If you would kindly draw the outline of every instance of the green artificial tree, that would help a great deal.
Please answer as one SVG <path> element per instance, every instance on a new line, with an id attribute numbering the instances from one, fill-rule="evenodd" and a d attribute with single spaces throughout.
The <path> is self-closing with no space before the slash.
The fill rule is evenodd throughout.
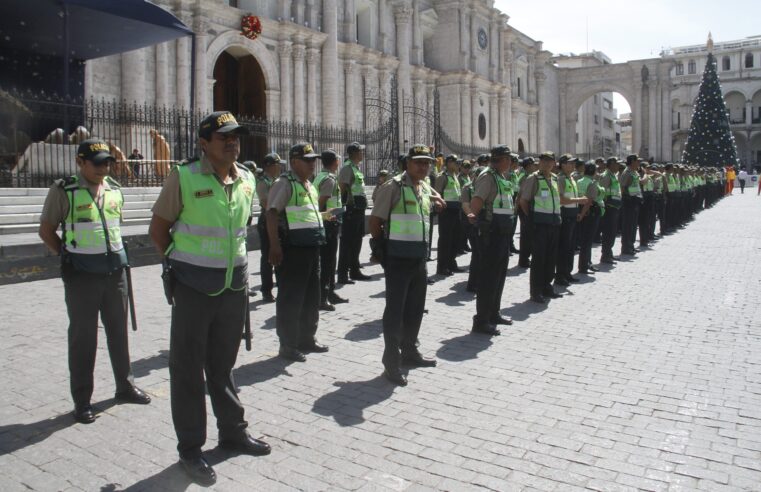
<path id="1" fill-rule="evenodd" d="M 709 52 L 698 95 L 694 107 L 690 128 L 682 158 L 683 162 L 692 165 L 717 167 L 717 166 L 738 165 L 735 139 L 731 133 L 729 119 L 722 93 L 717 71 L 716 60 L 712 53 L 712 43 L 709 38 Z"/>

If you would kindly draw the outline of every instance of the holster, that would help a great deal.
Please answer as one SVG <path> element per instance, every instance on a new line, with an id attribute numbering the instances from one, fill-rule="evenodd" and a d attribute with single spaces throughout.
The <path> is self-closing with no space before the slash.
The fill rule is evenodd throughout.
<path id="1" fill-rule="evenodd" d="M 176 284 L 176 280 L 171 266 L 167 260 L 164 260 L 163 264 L 163 268 L 161 276 L 165 295 L 167 301 L 169 305 L 174 305 L 173 296 L 174 291 Z"/>

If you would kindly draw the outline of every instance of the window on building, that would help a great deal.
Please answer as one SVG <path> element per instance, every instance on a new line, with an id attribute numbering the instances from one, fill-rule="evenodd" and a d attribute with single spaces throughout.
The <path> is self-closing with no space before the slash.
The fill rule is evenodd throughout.
<path id="1" fill-rule="evenodd" d="M 696 63 L 694 60 L 690 60 L 688 64 L 688 73 L 691 74 L 696 74 Z"/>
<path id="2" fill-rule="evenodd" d="M 745 56 L 745 68 L 753 68 L 754 66 L 754 57 L 753 53 L 747 53 Z"/>
<path id="3" fill-rule="evenodd" d="M 597 125 L 599 125 L 599 117 L 598 115 L 594 115 L 594 123 Z"/>
<path id="4" fill-rule="evenodd" d="M 613 106 L 613 105 L 612 101 L 607 99 L 603 99 L 603 105 L 604 109 L 609 110 L 611 110 Z"/>
<path id="5" fill-rule="evenodd" d="M 731 65 L 730 58 L 729 56 L 724 56 L 722 59 L 722 69 L 723 71 L 727 71 L 731 69 Z"/>
<path id="6" fill-rule="evenodd" d="M 604 124 L 605 128 L 610 129 L 614 128 L 613 127 L 613 122 L 611 119 L 605 118 L 604 120 Z"/>
<path id="7" fill-rule="evenodd" d="M 480 114 L 478 118 L 478 126 L 479 138 L 483 141 L 486 137 L 486 132 L 487 128 L 486 119 L 484 114 Z"/>
<path id="8" fill-rule="evenodd" d="M 517 94 L 520 99 L 521 95 L 521 79 L 519 76 L 517 79 L 517 88 L 518 94 Z"/>
<path id="9" fill-rule="evenodd" d="M 229 6 L 237 8 L 238 6 L 239 8 L 238 2 L 239 4 L 239 0 L 228 0 L 228 2 Z"/>
<path id="10" fill-rule="evenodd" d="M 677 112 L 677 129 L 680 129 L 681 127 L 681 113 L 679 112 Z"/>
<path id="11" fill-rule="evenodd" d="M 597 105 L 598 105 L 598 95 L 594 95 L 594 104 Z"/>
<path id="12" fill-rule="evenodd" d="M 684 65 L 681 63 L 680 63 L 676 65 L 675 70 L 676 75 L 683 75 L 684 73 Z"/>

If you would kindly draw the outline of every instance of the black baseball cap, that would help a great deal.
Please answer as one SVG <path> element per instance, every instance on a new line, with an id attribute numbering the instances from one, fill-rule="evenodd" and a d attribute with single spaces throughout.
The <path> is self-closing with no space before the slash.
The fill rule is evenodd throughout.
<path id="1" fill-rule="evenodd" d="M 321 153 L 320 158 L 323 164 L 324 165 L 328 165 L 338 160 L 339 160 L 340 156 L 335 150 L 331 149 L 327 149 Z"/>
<path id="2" fill-rule="evenodd" d="M 529 166 L 535 164 L 535 159 L 532 157 L 525 157 L 521 162 L 521 164 L 524 168 Z"/>
<path id="3" fill-rule="evenodd" d="M 578 159 L 574 157 L 573 156 L 572 154 L 568 153 L 561 155 L 558 161 L 561 165 L 565 163 L 574 163 L 578 161 Z"/>
<path id="4" fill-rule="evenodd" d="M 608 157 L 606 161 L 606 165 L 609 166 L 611 165 L 619 162 L 617 158 L 615 157 Z"/>
<path id="5" fill-rule="evenodd" d="M 299 159 L 314 159 L 321 156 L 315 152 L 311 144 L 307 143 L 299 143 L 292 146 L 289 151 L 289 158 L 292 159 L 296 158 Z"/>
<path id="6" fill-rule="evenodd" d="M 490 155 L 485 153 L 483 154 L 481 154 L 477 157 L 476 162 L 480 164 L 487 163 L 490 159 Z"/>
<path id="7" fill-rule="evenodd" d="M 89 160 L 98 165 L 108 160 L 115 161 L 116 160 L 114 156 L 110 154 L 110 147 L 104 140 L 98 139 L 89 139 L 81 142 L 76 153 L 78 157 L 84 160 Z"/>
<path id="8" fill-rule="evenodd" d="M 627 156 L 626 161 L 627 165 L 631 164 L 634 162 L 641 160 L 638 154 L 632 154 Z"/>
<path id="9" fill-rule="evenodd" d="M 491 159 L 502 157 L 511 157 L 512 152 L 508 145 L 503 144 L 495 146 L 491 149 L 490 154 Z"/>
<path id="10" fill-rule="evenodd" d="M 514 152 L 510 154 L 510 157 L 512 161 L 517 163 L 520 162 L 520 157 L 516 152 L 515 154 Z"/>
<path id="11" fill-rule="evenodd" d="M 233 114 L 228 111 L 217 111 L 206 116 L 200 123 L 198 133 L 199 137 L 209 141 L 213 132 L 218 132 L 224 134 L 233 132 L 239 135 L 248 135 L 249 133 L 246 128 L 239 125 Z"/>
<path id="12" fill-rule="evenodd" d="M 423 159 L 434 160 L 430 148 L 426 145 L 421 144 L 417 144 L 410 148 L 408 154 L 408 158 L 414 160 Z"/>
<path id="13" fill-rule="evenodd" d="M 354 152 L 361 151 L 365 149 L 365 145 L 363 145 L 357 142 L 351 142 L 347 147 L 347 154 L 350 154 Z"/>
<path id="14" fill-rule="evenodd" d="M 456 154 L 451 154 L 447 156 L 446 155 L 445 162 L 447 162 L 452 161 L 457 162 L 461 160 Z"/>
<path id="15" fill-rule="evenodd" d="M 285 162 L 277 153 L 273 152 L 266 155 L 263 160 L 263 167 L 265 167 L 276 164 L 284 164 Z"/>

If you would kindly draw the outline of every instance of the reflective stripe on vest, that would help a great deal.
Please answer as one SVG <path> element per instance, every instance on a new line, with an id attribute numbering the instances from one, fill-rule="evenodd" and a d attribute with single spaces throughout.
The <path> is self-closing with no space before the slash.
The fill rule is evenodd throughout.
<path id="1" fill-rule="evenodd" d="M 537 172 L 536 176 L 537 180 L 537 191 L 533 200 L 533 222 L 536 224 L 545 224 L 556 225 L 561 223 L 560 210 L 560 197 L 556 179 L 553 175 L 549 180 Z"/>
<path id="2" fill-rule="evenodd" d="M 69 211 L 63 225 L 64 236 L 63 241 L 67 252 L 73 256 L 72 261 L 78 269 L 95 273 L 108 273 L 128 264 L 122 241 L 120 226 L 121 211 L 123 204 L 123 196 L 120 189 L 103 189 L 103 207 L 99 208 L 88 189 L 79 187 L 78 178 L 74 175 L 72 184 L 64 187 L 69 203 Z"/>
<path id="3" fill-rule="evenodd" d="M 573 178 L 564 175 L 561 177 L 565 179 L 564 186 L 564 190 L 563 197 L 571 199 L 578 198 L 580 193 L 577 187 L 577 184 Z M 561 205 L 562 208 L 577 209 L 579 204 L 574 203 L 573 204 Z M 569 182 L 571 184 L 569 192 Z"/>
<path id="4" fill-rule="evenodd" d="M 621 190 L 620 183 L 617 177 L 613 173 L 608 170 L 606 170 L 602 176 L 608 176 L 610 179 L 610 189 L 605 189 L 605 198 L 609 203 L 612 206 L 616 208 L 620 207 L 621 203 Z"/>
<path id="5" fill-rule="evenodd" d="M 492 211 L 494 215 L 510 216 L 514 215 L 513 192 L 512 182 L 506 179 L 490 167 L 488 173 L 491 173 L 497 187 L 498 196 L 497 196 L 492 204 Z"/>
<path id="6" fill-rule="evenodd" d="M 314 185 L 317 190 L 319 196 L 319 190 L 323 181 L 330 176 L 333 180 L 333 190 L 331 195 L 326 202 L 326 209 L 329 210 L 342 207 L 340 192 L 340 190 L 336 180 L 335 175 L 327 171 L 322 171 L 314 178 Z"/>
<path id="7" fill-rule="evenodd" d="M 627 188 L 627 192 L 629 196 L 642 197 L 642 190 L 640 186 L 640 180 L 639 176 L 635 173 L 627 170 L 631 176 L 631 184 Z"/>
<path id="8" fill-rule="evenodd" d="M 400 198 L 390 212 L 388 224 L 387 245 L 387 255 L 394 257 L 417 259 L 426 258 L 428 251 L 427 246 L 429 226 L 430 204 L 430 188 L 421 184 L 420 191 L 420 200 L 416 195 L 414 189 L 403 182 L 405 175 L 394 177 L 395 184 L 400 187 Z"/>
<path id="9" fill-rule="evenodd" d="M 455 178 L 449 174 L 445 174 L 447 181 L 446 185 L 443 191 L 443 198 L 446 202 L 451 203 L 459 203 L 460 194 L 461 190 L 459 181 Z"/>
<path id="10" fill-rule="evenodd" d="M 288 232 L 288 243 L 294 246 L 317 246 L 325 243 L 325 232 L 318 204 L 318 194 L 315 186 L 310 186 L 308 190 L 294 175 L 289 174 L 287 178 L 292 187 L 292 192 L 288 203 L 285 208 L 286 221 Z"/>
<path id="11" fill-rule="evenodd" d="M 255 187 L 254 177 L 248 171 L 238 168 L 239 178 L 233 182 L 230 197 L 214 174 L 202 174 L 200 161 L 177 167 L 183 208 L 178 219 L 170 231 L 173 242 L 168 251 L 168 259 L 178 263 L 178 279 L 198 291 L 212 296 L 220 294 L 226 289 L 239 290 L 245 288 L 245 268 L 247 264 L 246 237 L 246 223 L 249 216 Z"/>

